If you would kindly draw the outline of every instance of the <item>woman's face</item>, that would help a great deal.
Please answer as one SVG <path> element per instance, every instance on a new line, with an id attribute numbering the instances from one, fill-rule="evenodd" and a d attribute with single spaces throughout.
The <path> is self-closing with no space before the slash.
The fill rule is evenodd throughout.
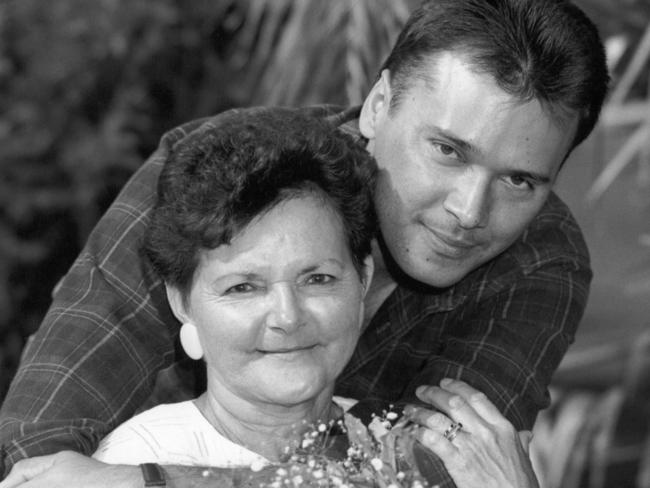
<path id="1" fill-rule="evenodd" d="M 334 381 L 350 358 L 358 339 L 363 308 L 364 284 L 353 265 L 340 220 L 324 200 L 313 196 L 303 196 L 283 202 L 254 220 L 227 245 L 202 252 L 187 306 L 180 305 L 178 297 L 171 302 L 181 320 L 191 322 L 197 327 L 208 370 L 208 387 L 212 395 L 233 395 L 246 400 L 290 406 L 314 399 L 318 395 L 330 395 Z"/>

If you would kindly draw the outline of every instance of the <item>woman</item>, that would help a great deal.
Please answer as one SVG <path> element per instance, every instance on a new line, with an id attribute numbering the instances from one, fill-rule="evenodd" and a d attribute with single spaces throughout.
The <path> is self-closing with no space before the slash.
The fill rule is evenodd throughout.
<path id="1" fill-rule="evenodd" d="M 180 340 L 189 357 L 205 360 L 207 367 L 207 391 L 193 401 L 153 408 L 119 427 L 102 442 L 94 457 L 112 463 L 156 462 L 216 466 L 245 466 L 259 462 L 280 460 L 299 440 L 307 425 L 340 418 L 343 410 L 331 400 L 335 380 L 352 354 L 361 330 L 364 297 L 372 275 L 370 243 L 374 230 L 371 199 L 372 159 L 362 148 L 325 123 L 278 109 L 252 112 L 235 112 L 219 130 L 205 130 L 178 144 L 160 176 L 159 198 L 151 219 L 145 244 L 146 252 L 165 283 L 171 309 L 182 324 Z"/>
<path id="2" fill-rule="evenodd" d="M 361 146 L 328 124 L 290 110 L 260 109 L 230 112 L 218 129 L 208 126 L 177 143 L 160 176 L 158 196 L 145 241 L 145 251 L 166 286 L 170 307 L 181 323 L 180 343 L 191 358 L 204 358 L 207 368 L 207 391 L 193 401 L 158 406 L 131 419 L 104 438 L 93 457 L 108 463 L 134 464 L 151 463 L 227 467 L 259 466 L 284 460 L 304 441 L 303 434 L 313 425 L 333 425 L 351 400 L 333 398 L 334 381 L 352 354 L 361 331 L 364 299 L 372 276 L 371 242 L 374 230 L 371 194 L 374 166 L 370 156 Z M 416 434 L 397 441 L 404 447 L 414 438 L 440 456 L 459 487 L 485 486 L 485 478 L 505 486 L 514 479 L 519 486 L 534 486 L 534 477 L 512 426 L 498 430 L 492 438 L 503 441 L 498 454 L 486 461 L 478 456 L 489 444 L 477 427 L 492 433 L 495 418 L 503 426 L 510 425 L 491 404 L 464 384 L 452 383 L 420 393 L 444 413 L 413 407 L 406 412 Z M 20 462 L 2 486 L 19 486 L 22 479 L 52 463 L 51 456 Z M 457 398 L 467 398 L 469 408 L 456 409 Z M 452 418 L 466 426 L 448 430 Z M 426 463 L 420 463 L 421 471 L 426 474 Z M 385 469 L 374 463 L 377 473 Z M 408 451 L 400 453 L 413 461 Z"/>

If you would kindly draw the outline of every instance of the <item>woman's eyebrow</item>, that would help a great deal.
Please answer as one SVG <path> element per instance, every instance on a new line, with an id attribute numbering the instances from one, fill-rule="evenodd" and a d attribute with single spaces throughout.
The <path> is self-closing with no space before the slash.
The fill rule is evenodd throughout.
<path id="1" fill-rule="evenodd" d="M 308 273 L 311 272 L 316 271 L 324 265 L 326 264 L 330 264 L 335 266 L 340 269 L 341 269 L 345 266 L 338 260 L 333 258 L 329 258 L 315 265 L 312 265 L 305 268 L 300 272 L 304 273 Z"/>

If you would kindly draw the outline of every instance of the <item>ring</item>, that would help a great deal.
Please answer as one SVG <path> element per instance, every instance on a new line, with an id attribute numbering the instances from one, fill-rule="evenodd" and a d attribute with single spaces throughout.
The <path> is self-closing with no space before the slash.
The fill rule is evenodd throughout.
<path id="1" fill-rule="evenodd" d="M 463 426 L 460 422 L 452 422 L 452 423 L 448 429 L 444 432 L 443 436 L 450 442 L 452 442 L 457 435 L 457 433 L 461 430 Z"/>

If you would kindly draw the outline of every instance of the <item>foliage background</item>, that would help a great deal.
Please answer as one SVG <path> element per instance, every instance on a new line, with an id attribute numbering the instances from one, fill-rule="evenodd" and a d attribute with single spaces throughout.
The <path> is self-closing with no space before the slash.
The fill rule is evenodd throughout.
<path id="1" fill-rule="evenodd" d="M 101 0 L 0 0 L 0 311 L 0 402 L 15 371 L 25 339 L 37 328 L 49 304 L 51 290 L 76 257 L 91 229 L 129 176 L 153 150 L 163 132 L 190 119 L 212 114 L 234 106 L 265 105 L 348 104 L 361 102 L 405 18 L 418 0 Z M 535 436 L 536 458 L 546 486 L 633 486 L 637 472 L 650 487 L 650 468 L 636 469 L 640 449 L 650 460 L 650 445 L 646 419 L 650 417 L 647 357 L 650 340 L 641 334 L 648 323 L 637 316 L 623 348 L 612 323 L 626 325 L 619 315 L 604 315 L 635 309 L 627 302 L 611 300 L 634 273 L 609 273 L 636 249 L 628 237 L 622 252 L 603 238 L 609 230 L 622 237 L 619 227 L 606 229 L 591 216 L 608 208 L 624 209 L 609 219 L 620 223 L 627 208 L 616 204 L 629 196 L 640 195 L 643 205 L 634 207 L 637 221 L 648 220 L 650 186 L 624 186 L 601 208 L 581 208 L 580 196 L 595 169 L 571 163 L 563 194 L 577 213 L 594 253 L 596 275 L 608 277 L 595 285 L 583 328 L 591 336 L 578 338 L 583 347 L 572 364 L 559 372 L 554 407 L 542 416 Z M 650 15 L 647 2 L 630 0 L 579 0 L 579 4 L 596 20 L 606 36 L 627 29 L 638 38 Z M 597 132 L 598 141 L 589 141 L 576 157 L 603 162 L 603 134 Z M 649 290 L 645 276 L 640 289 Z M 625 265 L 639 268 L 638 260 Z"/>

